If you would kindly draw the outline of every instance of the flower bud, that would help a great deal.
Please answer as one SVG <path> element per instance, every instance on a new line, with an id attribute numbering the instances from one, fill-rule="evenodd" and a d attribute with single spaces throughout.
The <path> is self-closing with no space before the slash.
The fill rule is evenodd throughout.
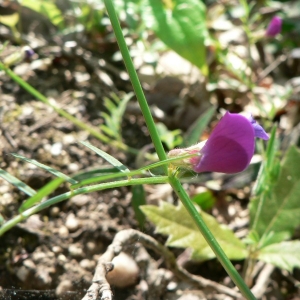
<path id="1" fill-rule="evenodd" d="M 274 16 L 271 20 L 266 31 L 266 36 L 270 37 L 274 37 L 281 32 L 282 26 L 282 19 L 280 17 L 276 16 Z"/>
<path id="2" fill-rule="evenodd" d="M 199 163 L 201 156 L 200 150 L 205 146 L 206 141 L 204 141 L 192 146 L 187 148 L 175 149 L 171 150 L 168 154 L 168 158 L 173 158 L 195 154 L 195 156 L 193 157 L 188 157 L 177 160 L 172 162 L 172 165 L 188 169 L 193 169 L 194 166 Z"/>

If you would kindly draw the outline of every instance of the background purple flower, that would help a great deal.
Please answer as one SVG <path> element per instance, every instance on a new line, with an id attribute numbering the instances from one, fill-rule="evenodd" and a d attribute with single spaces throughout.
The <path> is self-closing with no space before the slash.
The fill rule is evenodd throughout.
<path id="1" fill-rule="evenodd" d="M 274 16 L 271 20 L 268 27 L 266 31 L 266 36 L 270 37 L 274 37 L 281 32 L 282 24 L 282 19 L 280 17 L 276 16 Z"/>
<path id="2" fill-rule="evenodd" d="M 217 125 L 210 136 L 205 145 L 200 151 L 201 157 L 198 163 L 194 167 L 194 172 L 211 172 L 234 173 L 243 171 L 249 164 L 254 153 L 255 145 L 255 136 L 268 140 L 268 136 L 260 125 L 257 124 L 252 117 L 247 117 L 237 114 L 231 114 L 227 112 Z"/>

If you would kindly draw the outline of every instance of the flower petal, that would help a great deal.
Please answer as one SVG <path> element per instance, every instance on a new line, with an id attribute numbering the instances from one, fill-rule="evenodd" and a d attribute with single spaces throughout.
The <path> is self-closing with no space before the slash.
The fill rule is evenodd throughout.
<path id="1" fill-rule="evenodd" d="M 260 138 L 264 140 L 268 140 L 269 138 L 268 134 L 264 131 L 263 127 L 258 124 L 252 116 L 251 114 L 248 114 L 246 117 L 251 123 L 254 129 L 255 133 L 255 137 L 256 137 Z"/>
<path id="2" fill-rule="evenodd" d="M 234 173 L 243 171 L 249 164 L 254 153 L 255 141 L 255 133 L 253 124 L 244 116 L 237 114 L 231 114 L 227 111 L 226 113 L 217 125 L 213 131 L 205 145 L 200 152 L 202 156 L 198 164 L 194 168 L 195 172 L 211 172 Z"/>

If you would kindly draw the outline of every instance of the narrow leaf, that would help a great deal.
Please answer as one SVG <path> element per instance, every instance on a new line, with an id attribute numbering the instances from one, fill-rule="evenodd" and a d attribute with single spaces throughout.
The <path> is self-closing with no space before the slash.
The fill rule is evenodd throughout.
<path id="1" fill-rule="evenodd" d="M 293 268 L 297 267 L 300 268 L 300 241 L 296 240 L 297 241 L 288 241 L 270 245 L 260 250 L 258 255 L 258 259 L 263 261 L 274 265 L 282 269 L 288 270 L 288 271 L 292 272 Z"/>
<path id="2" fill-rule="evenodd" d="M 268 142 L 268 146 L 266 151 L 266 155 L 268 159 L 267 162 L 267 166 L 270 167 L 275 158 L 279 145 L 278 141 L 276 138 L 276 134 L 277 128 L 278 127 L 274 126 L 271 133 L 270 138 Z"/>
<path id="3" fill-rule="evenodd" d="M 101 175 L 114 173 L 118 173 L 120 171 L 116 168 L 112 167 L 104 167 L 102 168 L 90 170 L 85 170 L 73 176 L 73 179 L 77 181 L 79 183 L 83 180 L 90 178 L 97 177 Z"/>
<path id="4" fill-rule="evenodd" d="M 126 173 L 131 171 L 124 165 L 119 161 L 110 155 L 103 151 L 92 145 L 88 142 L 83 142 L 82 140 L 81 144 L 82 144 L 90 149 L 100 156 L 112 165 L 118 169 L 122 172 Z"/>
<path id="5" fill-rule="evenodd" d="M 134 94 L 130 93 L 126 95 L 120 100 L 117 95 L 113 94 L 112 93 L 113 102 L 112 100 L 108 98 L 104 98 L 104 105 L 108 111 L 110 113 L 102 112 L 101 111 L 101 115 L 104 119 L 106 128 L 102 128 L 102 130 L 104 129 L 108 135 L 112 136 L 113 137 L 117 140 L 121 140 L 122 139 L 121 134 L 121 127 L 122 119 L 128 102 L 132 97 L 133 95 Z"/>
<path id="6" fill-rule="evenodd" d="M 181 134 L 181 130 L 170 130 L 162 123 L 157 123 L 156 125 L 158 133 L 162 142 L 167 146 L 170 150 L 181 144 L 182 140 Z"/>
<path id="7" fill-rule="evenodd" d="M 36 194 L 36 191 L 20 180 L 7 172 L 1 169 L 0 170 L 0 177 L 1 177 L 5 180 L 11 184 L 15 186 L 29 196 L 32 196 Z"/>
<path id="8" fill-rule="evenodd" d="M 166 245 L 181 248 L 190 248 L 193 250 L 192 257 L 198 260 L 205 260 L 214 258 L 215 255 L 205 240 L 187 211 L 182 204 L 175 206 L 162 201 L 159 207 L 150 205 L 142 206 L 141 209 L 146 215 L 156 226 L 156 232 L 169 235 Z M 199 212 L 228 257 L 231 259 L 244 259 L 247 255 L 247 251 L 245 246 L 234 234 L 230 229 L 225 226 L 218 223 L 215 218 L 204 212 Z"/>
<path id="9" fill-rule="evenodd" d="M 105 125 L 102 124 L 100 127 L 100 130 L 110 137 L 111 138 L 115 138 L 116 136 L 115 131 L 111 130 L 110 128 Z"/>
<path id="10" fill-rule="evenodd" d="M 266 152 L 266 161 L 264 161 L 261 165 L 257 179 L 257 180 L 253 189 L 253 194 L 256 196 L 261 194 L 265 191 L 269 191 L 269 185 L 273 183 L 277 179 L 280 167 L 278 169 L 278 161 L 276 158 L 276 156 L 278 148 L 278 142 L 276 138 L 276 126 L 274 126 L 271 133 Z"/>
<path id="11" fill-rule="evenodd" d="M 23 203 L 19 209 L 19 212 L 22 212 L 31 207 L 42 200 L 45 196 L 47 196 L 51 193 L 60 185 L 61 185 L 65 180 L 61 178 L 56 178 L 44 186 L 34 195 Z"/>
<path id="12" fill-rule="evenodd" d="M 187 132 L 184 137 L 182 146 L 185 147 L 190 146 L 199 142 L 199 137 L 201 137 L 202 133 L 209 123 L 215 112 L 215 108 L 216 107 L 212 106 L 205 111 L 191 126 Z"/>
<path id="13" fill-rule="evenodd" d="M 72 184 L 76 184 L 77 182 L 77 181 L 59 171 L 53 168 L 46 165 L 40 163 L 35 160 L 27 158 L 23 156 L 16 153 L 11 153 L 13 156 L 27 162 L 32 164 L 44 170 L 49 172 L 57 177 L 62 178 L 63 180 L 68 182 Z"/>
<path id="14" fill-rule="evenodd" d="M 272 232 L 287 232 L 289 235 L 282 235 L 289 239 L 293 234 L 294 230 L 300 225 L 300 169 L 295 164 L 300 161 L 300 152 L 296 147 L 292 146 L 287 152 L 283 160 L 280 173 L 276 181 L 267 186 L 267 191 L 259 197 L 253 199 L 250 204 L 250 213 L 252 229 L 258 233 L 260 237 L 266 236 Z"/>

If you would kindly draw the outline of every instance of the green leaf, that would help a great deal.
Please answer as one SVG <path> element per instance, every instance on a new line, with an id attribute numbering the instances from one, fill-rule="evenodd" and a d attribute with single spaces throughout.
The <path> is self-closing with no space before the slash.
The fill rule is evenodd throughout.
<path id="1" fill-rule="evenodd" d="M 251 230 L 248 234 L 243 240 L 244 243 L 248 245 L 257 245 L 259 243 L 260 239 L 260 238 L 257 232 L 253 230 Z"/>
<path id="2" fill-rule="evenodd" d="M 267 234 L 263 235 L 259 242 L 259 248 L 263 248 L 272 244 L 276 244 L 281 242 L 290 238 L 290 236 L 289 232 L 284 231 L 282 232 L 268 232 Z"/>
<path id="3" fill-rule="evenodd" d="M 107 174 L 115 173 L 119 173 L 119 171 L 117 168 L 104 166 L 103 168 L 94 169 L 92 170 L 85 170 L 73 176 L 73 179 L 77 181 L 79 183 L 83 180 L 91 178 L 96 177 Z"/>
<path id="4" fill-rule="evenodd" d="M 22 212 L 31 207 L 42 200 L 43 198 L 47 196 L 51 193 L 60 185 L 61 185 L 65 180 L 61 178 L 56 178 L 44 186 L 34 195 L 23 203 L 19 209 L 19 212 Z"/>
<path id="5" fill-rule="evenodd" d="M 53 24 L 61 27 L 63 26 L 64 18 L 61 11 L 58 8 L 53 2 L 54 1 L 40 0 L 21 0 L 21 5 L 29 8 L 47 17 Z"/>
<path id="6" fill-rule="evenodd" d="M 196 0 L 167 0 L 163 1 L 159 0 L 145 0 L 145 6 L 143 10 L 143 19 L 147 27 L 153 30 L 156 34 L 166 45 L 200 69 L 204 75 L 208 75 L 208 69 L 206 61 L 206 50 L 205 43 L 208 37 L 208 32 L 206 24 L 206 8 L 202 1 Z"/>
<path id="7" fill-rule="evenodd" d="M 105 121 L 105 125 L 100 126 L 100 127 L 105 133 L 111 137 L 113 137 L 117 140 L 121 141 L 122 140 L 121 131 L 121 126 L 122 120 L 128 101 L 132 98 L 133 94 L 129 93 L 123 97 L 124 98 L 120 100 L 117 95 L 113 94 L 112 95 L 113 101 L 110 99 L 105 97 L 104 100 L 104 105 L 108 111 L 110 113 L 101 112 L 101 116 L 103 117 Z"/>
<path id="8" fill-rule="evenodd" d="M 46 165 L 40 163 L 35 160 L 27 158 L 23 156 L 16 153 L 11 153 L 13 156 L 27 162 L 32 164 L 46 171 L 47 171 L 56 176 L 63 179 L 63 180 L 68 182 L 72 184 L 76 184 L 77 182 L 77 181 L 59 171 L 53 168 Z"/>
<path id="9" fill-rule="evenodd" d="M 1 169 L 0 170 L 0 177 L 1 177 L 5 180 L 11 184 L 15 186 L 29 196 L 34 196 L 32 195 L 36 194 L 36 191 L 20 180 L 7 172 Z"/>
<path id="10" fill-rule="evenodd" d="M 8 15 L 0 15 L 0 23 L 1 23 L 11 28 L 17 27 L 16 26 L 19 21 L 19 13 L 15 12 L 17 13 L 15 13 Z"/>
<path id="11" fill-rule="evenodd" d="M 240 2 L 244 10 L 245 15 L 242 17 L 246 20 L 244 21 L 248 21 L 248 19 L 250 12 L 250 6 L 247 1 L 248 0 L 240 0 Z"/>
<path id="12" fill-rule="evenodd" d="M 137 222 L 138 220 L 139 226 L 142 230 L 144 227 L 145 220 L 145 216 L 143 212 L 140 210 L 141 206 L 146 204 L 146 197 L 143 185 L 135 185 L 137 186 L 132 186 L 132 198 L 131 200 L 135 215 Z"/>
<path id="13" fill-rule="evenodd" d="M 288 270 L 290 272 L 296 267 L 300 268 L 300 241 L 288 241 L 270 245 L 266 247 L 261 249 L 258 254 L 258 259 L 263 261 L 274 265 L 282 269 Z"/>
<path id="14" fill-rule="evenodd" d="M 190 146 L 199 142 L 199 138 L 211 120 L 215 112 L 215 108 L 216 107 L 212 106 L 205 111 L 191 126 L 185 135 L 184 138 L 183 142 L 182 147 L 186 147 Z"/>
<path id="15" fill-rule="evenodd" d="M 194 196 L 191 200 L 195 203 L 199 205 L 201 209 L 206 210 L 210 209 L 213 207 L 216 200 L 211 191 L 207 191 L 200 193 Z"/>
<path id="16" fill-rule="evenodd" d="M 103 124 L 101 125 L 100 126 L 100 130 L 104 133 L 111 138 L 115 138 L 116 136 L 116 132 L 111 129 L 105 125 Z"/>
<path id="17" fill-rule="evenodd" d="M 82 140 L 81 144 L 82 144 L 90 149 L 107 161 L 122 172 L 126 173 L 131 171 L 124 165 L 119 161 L 110 155 L 103 151 L 92 145 L 88 142 L 83 142 Z"/>
<path id="18" fill-rule="evenodd" d="M 168 148 L 168 149 L 172 149 L 178 146 L 182 143 L 181 130 L 175 130 L 171 131 L 162 123 L 157 123 L 156 126 L 159 135 L 162 142 L 165 143 Z"/>
<path id="19" fill-rule="evenodd" d="M 253 189 L 253 195 L 259 195 L 264 192 L 268 192 L 270 184 L 274 183 L 278 177 L 280 169 L 279 161 L 276 157 L 277 152 L 279 144 L 276 138 L 276 131 L 277 127 L 274 126 L 271 133 L 266 152 L 266 160 L 261 165 L 258 176 L 257 180 Z"/>
<path id="20" fill-rule="evenodd" d="M 270 138 L 268 142 L 268 146 L 266 151 L 266 155 L 268 159 L 266 163 L 268 168 L 269 167 L 273 164 L 274 158 L 275 160 L 276 155 L 279 145 L 278 141 L 276 138 L 276 134 L 277 128 L 278 127 L 274 126 L 271 133 Z"/>
<path id="21" fill-rule="evenodd" d="M 192 258 L 199 260 L 205 260 L 214 258 L 215 255 L 199 231 L 199 230 L 183 205 L 175 206 L 162 201 L 159 207 L 150 205 L 142 206 L 141 209 L 146 215 L 156 226 L 156 232 L 163 234 L 169 235 L 166 245 L 181 248 L 191 248 L 193 251 Z M 245 246 L 234 234 L 231 230 L 224 225 L 219 224 L 214 217 L 202 211 L 201 214 L 205 222 L 227 255 L 231 259 L 244 259 L 247 255 L 247 251 Z"/>
<path id="22" fill-rule="evenodd" d="M 250 210 L 251 228 L 257 232 L 260 237 L 266 236 L 271 233 L 288 232 L 281 237 L 289 238 L 293 235 L 294 231 L 300 224 L 300 168 L 297 167 L 297 164 L 300 160 L 300 152 L 296 147 L 292 146 L 287 152 L 283 160 L 280 173 L 276 181 L 269 184 L 266 188 L 267 190 L 259 197 L 253 199 L 250 204 Z"/>

